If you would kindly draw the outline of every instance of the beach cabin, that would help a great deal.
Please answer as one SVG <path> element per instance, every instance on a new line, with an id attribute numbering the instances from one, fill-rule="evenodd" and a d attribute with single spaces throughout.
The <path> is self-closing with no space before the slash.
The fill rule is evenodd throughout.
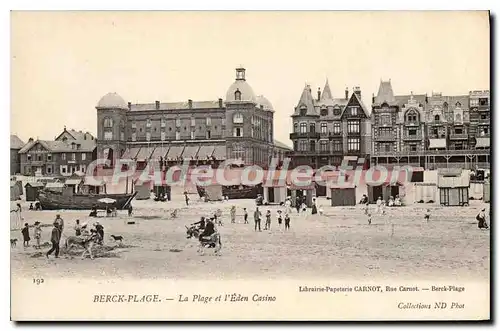
<path id="1" fill-rule="evenodd" d="M 83 182 L 84 181 L 80 178 L 68 178 L 67 180 L 66 178 L 65 185 L 66 187 L 71 189 L 74 194 L 78 193 Z"/>
<path id="2" fill-rule="evenodd" d="M 64 188 L 64 184 L 60 182 L 49 182 L 45 184 L 45 189 L 53 192 L 62 193 Z"/>
<path id="3" fill-rule="evenodd" d="M 153 190 L 156 196 L 158 197 L 162 195 L 169 201 L 171 200 L 171 188 L 170 186 L 166 184 L 161 184 L 163 185 L 154 185 Z"/>
<path id="4" fill-rule="evenodd" d="M 357 201 L 356 198 L 356 187 L 353 183 L 348 183 L 340 184 L 335 183 L 327 185 L 330 192 L 330 196 L 331 206 L 356 206 Z"/>
<path id="5" fill-rule="evenodd" d="M 30 182 L 32 183 L 28 183 L 25 185 L 26 197 L 26 201 L 34 201 L 38 200 L 38 195 L 40 190 L 44 188 L 44 184 L 40 182 Z"/>
<path id="6" fill-rule="evenodd" d="M 263 197 L 264 201 L 270 204 L 277 204 L 284 203 L 286 199 L 287 195 L 287 187 L 285 183 L 280 184 L 276 181 L 272 181 L 270 182 L 263 183 L 262 187 L 263 193 Z"/>
<path id="7" fill-rule="evenodd" d="M 18 183 L 17 185 L 17 181 L 11 181 L 10 184 L 10 200 L 13 201 L 19 200 L 21 195 L 22 195 L 22 185 L 20 190 Z"/>
<path id="8" fill-rule="evenodd" d="M 469 171 L 460 169 L 450 168 L 446 168 L 444 169 L 438 169 L 438 180 L 437 185 L 439 192 L 440 204 L 444 206 L 461 206 L 468 205 L 469 201 L 469 194 L 470 180 Z"/>
<path id="9" fill-rule="evenodd" d="M 490 201 L 490 182 L 486 180 L 483 186 L 483 200 L 485 203 L 489 203 Z"/>
<path id="10" fill-rule="evenodd" d="M 437 194 L 437 187 L 435 183 L 415 183 L 414 186 L 414 202 L 421 203 L 425 203 L 436 202 L 438 201 Z"/>
<path id="11" fill-rule="evenodd" d="M 375 203 L 380 196 L 383 199 L 381 200 L 388 201 L 390 196 L 395 197 L 402 194 L 402 190 L 403 184 L 399 181 L 392 183 L 386 181 L 382 184 L 379 185 L 375 185 L 367 183 L 368 198 L 370 203 Z"/>
<path id="12" fill-rule="evenodd" d="M 308 185 L 296 185 L 292 183 L 288 185 L 288 190 L 290 190 L 290 193 L 292 206 L 296 207 L 295 206 L 296 197 L 301 196 L 305 197 L 304 203 L 305 203 L 308 208 L 312 207 L 313 199 L 314 196 L 315 198 L 316 187 L 316 183 L 312 182 Z"/>

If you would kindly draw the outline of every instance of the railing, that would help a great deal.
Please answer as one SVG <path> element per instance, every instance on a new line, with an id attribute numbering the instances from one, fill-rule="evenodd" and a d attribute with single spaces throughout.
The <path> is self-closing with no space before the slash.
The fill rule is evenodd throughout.
<path id="1" fill-rule="evenodd" d="M 407 133 L 404 133 L 403 136 L 403 140 L 412 140 L 421 141 L 423 138 L 421 134 L 411 135 Z"/>
<path id="2" fill-rule="evenodd" d="M 393 135 L 380 135 L 375 138 L 376 141 L 395 141 L 396 139 L 397 138 Z"/>
<path id="3" fill-rule="evenodd" d="M 342 132 L 329 132 L 329 137 L 340 137 L 342 136 Z"/>
<path id="4" fill-rule="evenodd" d="M 453 140 L 461 140 L 468 139 L 469 135 L 466 133 L 459 134 L 455 133 L 450 133 L 450 139 Z"/>
<path id="5" fill-rule="evenodd" d="M 320 133 L 316 132 L 305 132 L 307 133 L 293 132 L 295 133 L 290 133 L 290 139 L 298 139 L 302 138 L 315 139 L 319 139 L 320 137 Z"/>
<path id="6" fill-rule="evenodd" d="M 475 137 L 478 138 L 488 138 L 492 137 L 490 135 L 490 133 L 484 134 L 482 134 L 478 132 L 479 133 L 476 133 Z"/>
<path id="7" fill-rule="evenodd" d="M 372 156 L 391 157 L 419 156 L 423 156 L 427 155 L 431 156 L 438 155 L 455 156 L 478 155 L 490 155 L 491 153 L 490 149 L 470 149 L 466 150 L 433 150 L 411 151 L 389 152 L 385 152 L 381 151 L 376 153 L 373 153 Z"/>
<path id="8" fill-rule="evenodd" d="M 431 121 L 427 123 L 428 125 L 433 126 L 442 126 L 447 124 L 447 122 L 440 120 L 441 121 L 437 121 L 433 120 L 435 121 Z"/>
<path id="9" fill-rule="evenodd" d="M 295 151 L 294 150 L 293 155 L 298 156 L 305 156 L 303 155 L 312 156 L 319 156 L 324 155 L 322 156 L 333 155 L 339 155 L 343 154 L 343 151 L 341 149 L 340 151 L 332 150 L 325 151 L 319 150 L 315 150 L 317 151 Z"/>
<path id="10" fill-rule="evenodd" d="M 488 169 L 490 168 L 490 164 L 489 163 L 481 162 L 448 162 L 449 163 L 442 162 L 436 163 L 428 162 L 426 168 L 429 170 L 435 170 L 441 168 L 467 169 L 474 170 L 476 167 L 484 169 Z"/>
<path id="11" fill-rule="evenodd" d="M 487 119 L 479 119 L 478 122 L 479 125 L 489 125 L 491 121 L 489 118 Z"/>

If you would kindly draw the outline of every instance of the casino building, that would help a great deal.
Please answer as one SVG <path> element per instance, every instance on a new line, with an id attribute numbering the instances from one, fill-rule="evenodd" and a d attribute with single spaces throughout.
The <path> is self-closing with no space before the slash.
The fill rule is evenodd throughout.
<path id="1" fill-rule="evenodd" d="M 100 99 L 97 105 L 97 158 L 108 158 L 112 168 L 117 159 L 136 159 L 139 169 L 151 161 L 157 161 L 162 166 L 168 166 L 187 160 L 193 165 L 202 164 L 210 164 L 215 165 L 227 159 L 236 159 L 240 165 L 257 165 L 268 167 L 271 157 L 283 158 L 292 150 L 284 144 L 274 140 L 274 110 L 271 102 L 262 95 L 256 95 L 247 80 L 245 68 L 238 67 L 235 80 L 228 88 L 224 99 L 201 101 L 162 102 L 158 100 L 152 103 L 133 104 L 125 101 L 118 93 L 108 93 Z"/>

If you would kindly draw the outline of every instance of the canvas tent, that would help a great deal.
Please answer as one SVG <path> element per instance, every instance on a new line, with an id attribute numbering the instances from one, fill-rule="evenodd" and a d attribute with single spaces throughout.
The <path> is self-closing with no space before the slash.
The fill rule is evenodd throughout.
<path id="1" fill-rule="evenodd" d="M 438 169 L 438 181 L 437 185 L 439 190 L 440 204 L 444 206 L 460 206 L 467 205 L 469 202 L 470 175 L 468 170 L 449 168 Z"/>

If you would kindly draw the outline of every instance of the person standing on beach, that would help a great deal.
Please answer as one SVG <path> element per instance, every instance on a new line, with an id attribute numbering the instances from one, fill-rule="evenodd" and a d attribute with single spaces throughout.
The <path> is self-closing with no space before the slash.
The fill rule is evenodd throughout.
<path id="1" fill-rule="evenodd" d="M 257 231 L 257 226 L 259 229 L 260 232 L 261 230 L 261 212 L 260 212 L 258 207 L 256 207 L 256 209 L 254 213 L 255 231 Z"/>
<path id="2" fill-rule="evenodd" d="M 285 230 L 289 230 L 290 228 L 290 217 L 288 213 L 285 213 L 285 219 L 284 217 L 285 223 Z"/>
<path id="3" fill-rule="evenodd" d="M 381 213 L 382 199 L 383 198 L 379 197 L 376 202 L 377 208 L 377 213 L 379 214 Z"/>
<path id="4" fill-rule="evenodd" d="M 36 241 L 35 249 L 40 249 L 41 247 L 41 243 L 40 245 L 41 239 L 41 232 L 42 234 L 41 226 L 39 221 L 36 221 L 34 224 L 35 227 L 34 232 L 34 237 Z"/>
<path id="5" fill-rule="evenodd" d="M 61 233 L 61 235 L 62 235 L 64 227 L 64 221 L 61 217 L 59 213 L 58 215 L 57 213 L 56 218 L 54 222 L 58 226 Z"/>
<path id="6" fill-rule="evenodd" d="M 23 236 L 23 246 L 24 248 L 29 247 L 30 236 L 29 233 L 29 227 L 28 223 L 25 223 L 24 226 L 21 231 Z"/>
<path id="7" fill-rule="evenodd" d="M 265 231 L 266 230 L 270 230 L 271 224 L 271 211 L 269 210 L 267 210 L 266 215 Z"/>
<path id="8" fill-rule="evenodd" d="M 300 209 L 302 204 L 302 201 L 299 195 L 298 197 L 297 195 L 295 205 L 297 212 L 298 213 L 300 213 Z"/>
<path id="9" fill-rule="evenodd" d="M 187 191 L 184 192 L 186 206 L 190 205 L 189 204 L 189 199 Z"/>
<path id="10" fill-rule="evenodd" d="M 248 224 L 248 212 L 246 208 L 242 208 L 244 209 L 244 224 Z"/>
<path id="11" fill-rule="evenodd" d="M 280 230 L 282 222 L 283 218 L 282 212 L 283 211 L 279 210 L 278 209 L 277 214 L 278 227 Z M 288 213 L 288 209 L 287 208 L 286 213 Z"/>
<path id="12" fill-rule="evenodd" d="M 61 233 L 59 225 L 55 222 L 54 221 L 54 226 L 52 230 L 51 237 L 52 248 L 46 253 L 46 254 L 47 260 L 53 252 L 55 252 L 55 257 L 58 258 L 59 256 L 59 245 L 61 237 Z"/>
<path id="13" fill-rule="evenodd" d="M 77 219 L 76 222 L 74 229 L 75 229 L 75 234 L 76 236 L 80 236 L 81 234 L 81 227 L 79 219 Z"/>

